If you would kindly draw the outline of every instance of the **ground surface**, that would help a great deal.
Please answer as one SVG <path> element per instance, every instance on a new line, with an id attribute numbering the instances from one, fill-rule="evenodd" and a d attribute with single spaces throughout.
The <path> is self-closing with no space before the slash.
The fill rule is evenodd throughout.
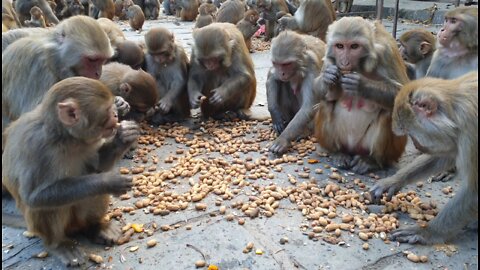
<path id="1" fill-rule="evenodd" d="M 90 243 L 84 239 L 79 239 L 84 251 L 102 256 L 105 263 L 98 265 L 89 260 L 84 269 L 195 269 L 195 262 L 202 259 L 223 269 L 446 269 L 478 269 L 478 232 L 465 232 L 450 245 L 416 246 L 385 241 L 382 231 L 416 222 L 398 209 L 395 214 L 389 213 L 384 220 L 373 214 L 369 216 L 364 192 L 375 183 L 376 179 L 392 173 L 383 171 L 370 176 L 360 176 L 328 167 L 331 160 L 315 150 L 315 143 L 307 140 L 297 144 L 282 160 L 263 151 L 272 138 L 269 121 L 225 123 L 203 122 L 193 120 L 183 125 L 153 130 L 147 127 L 134 160 L 122 160 L 116 168 L 144 168 L 144 173 L 135 174 L 135 187 L 124 200 L 114 198 L 111 210 L 122 215 L 112 222 L 143 225 L 145 232 L 134 234 L 128 243 L 108 249 Z M 44 250 L 39 238 L 26 238 L 21 230 L 2 227 L 2 269 L 64 269 L 58 261 L 50 256 L 42 259 L 33 257 Z M 428 183 L 425 178 L 422 184 L 412 185 L 402 190 L 405 198 L 418 196 L 421 201 L 431 206 L 428 211 L 434 213 L 459 189 L 459 181 Z M 266 75 L 270 64 L 268 50 L 252 53 L 258 83 L 257 97 L 252 108 L 255 117 L 268 117 L 265 92 Z M 147 21 L 143 30 L 156 26 L 165 26 L 174 32 L 178 40 L 190 51 L 192 23 L 178 22 L 172 17 L 160 17 L 158 21 Z M 414 27 L 426 27 L 435 32 L 439 29 L 438 25 L 425 26 L 403 21 L 398 26 L 398 33 Z M 416 264 L 406 259 L 405 251 L 428 256 L 428 262 Z M 119 22 L 128 38 L 135 40 L 142 39 L 145 32 L 137 33 L 130 30 L 125 22 Z M 341 230 L 328 232 L 325 222 L 348 224 Z M 242 211 L 242 207 L 260 210 L 258 217 L 252 219 Z M 360 231 L 367 232 L 369 249 L 365 250 L 361 247 L 365 242 L 358 237 Z M 11 212 L 15 205 L 3 198 L 1 208 Z M 146 242 L 154 238 L 158 243 L 154 248 L 147 248 Z M 353 222 L 341 221 L 344 215 L 355 216 Z M 254 244 L 253 251 L 243 252 L 249 241 Z M 195 209 L 196 203 L 203 203 L 206 209 L 200 212 Z M 400 205 L 410 209 L 412 202 L 402 201 Z M 404 160 L 409 161 L 415 153 L 410 151 Z M 391 22 L 386 18 L 385 25 L 391 31 Z M 452 192 L 446 195 L 442 190 L 449 187 Z M 288 242 L 281 244 L 281 238 L 288 238 Z M 172 211 L 159 211 L 164 206 Z M 241 219 L 245 221 L 244 225 L 238 224 Z"/>

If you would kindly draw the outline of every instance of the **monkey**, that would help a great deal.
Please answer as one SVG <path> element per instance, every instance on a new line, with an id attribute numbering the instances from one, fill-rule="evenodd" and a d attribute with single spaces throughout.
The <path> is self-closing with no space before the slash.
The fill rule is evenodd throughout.
<path id="1" fill-rule="evenodd" d="M 144 7 L 145 12 L 145 17 L 148 19 L 154 20 L 158 18 L 159 14 L 160 4 L 159 0 L 145 0 Z"/>
<path id="2" fill-rule="evenodd" d="M 336 167 L 349 170 L 361 174 L 391 165 L 398 160 L 404 151 L 407 140 L 406 136 L 396 136 L 391 129 L 391 115 L 395 97 L 400 87 L 408 81 L 406 68 L 398 50 L 396 42 L 379 21 L 371 22 L 359 17 L 344 17 L 329 26 L 327 34 L 327 49 L 321 73 L 314 81 L 314 90 L 319 92 L 321 100 L 316 106 L 317 110 L 315 117 L 315 135 L 320 146 L 330 153 Z"/>
<path id="3" fill-rule="evenodd" d="M 445 13 L 445 22 L 443 26 L 437 34 L 437 43 L 436 50 L 433 55 L 430 66 L 427 71 L 426 76 L 439 78 L 450 79 L 456 78 L 469 72 L 478 70 L 478 9 L 475 7 L 458 7 Z"/>
<path id="4" fill-rule="evenodd" d="M 176 0 L 176 11 L 179 12 L 180 17 L 182 21 L 194 21 L 198 14 L 199 5 L 200 5 L 198 0 Z"/>
<path id="5" fill-rule="evenodd" d="M 30 18 L 30 9 L 34 6 L 38 6 L 42 11 L 45 17 L 47 25 L 54 24 L 56 25 L 59 24 L 59 20 L 54 13 L 49 4 L 46 0 L 15 0 L 15 9 L 17 13 L 20 22 L 24 22 Z"/>
<path id="6" fill-rule="evenodd" d="M 478 72 L 474 71 L 455 79 L 448 80 L 428 77 L 413 81 L 403 86 L 395 100 L 392 128 L 396 134 L 410 136 L 416 148 L 424 153 L 396 172 L 394 175 L 381 180 L 370 189 L 371 196 L 374 202 L 378 203 L 386 191 L 388 200 L 404 186 L 418 180 L 456 165 L 458 169 L 458 179 L 462 180 L 462 185 L 455 195 L 443 208 L 433 220 L 423 227 L 416 226 L 397 229 L 391 233 L 391 240 L 401 242 L 425 244 L 441 243 L 452 240 L 463 228 L 473 222 L 478 222 L 478 78 Z"/>
<path id="7" fill-rule="evenodd" d="M 306 0 L 301 2 L 299 7 L 294 16 L 283 16 L 277 20 L 278 26 L 278 33 L 285 29 L 288 29 L 318 37 L 323 41 L 325 41 L 326 34 L 328 26 L 336 19 L 336 14 L 330 0 Z"/>
<path id="8" fill-rule="evenodd" d="M 236 24 L 245 17 L 245 2 L 242 0 L 227 0 L 221 5 L 216 14 L 216 22 L 228 22 L 234 24 Z"/>
<path id="9" fill-rule="evenodd" d="M 136 5 L 133 5 L 128 8 L 127 15 L 128 20 L 129 18 L 129 24 L 132 29 L 136 30 L 141 31 L 145 20 L 145 16 L 140 6 Z"/>
<path id="10" fill-rule="evenodd" d="M 80 0 L 67 0 L 64 8 L 61 12 L 61 13 L 60 17 L 63 19 L 73 16 L 78 15 L 85 15 L 85 9 Z"/>
<path id="11" fill-rule="evenodd" d="M 188 91 L 191 107 L 195 109 L 200 106 L 203 118 L 211 117 L 219 119 L 224 119 L 232 115 L 239 118 L 249 118 L 248 111 L 251 106 L 256 95 L 256 82 L 255 73 L 252 60 L 250 56 L 241 32 L 237 29 L 235 25 L 228 23 L 214 23 L 201 28 L 194 29 L 192 33 L 194 42 L 192 48 L 188 81 Z"/>
<path id="12" fill-rule="evenodd" d="M 353 5 L 353 0 L 336 0 L 336 10 L 340 13 L 348 13 L 350 12 Z"/>
<path id="13" fill-rule="evenodd" d="M 153 109 L 159 98 L 155 79 L 148 73 L 142 70 L 134 70 L 129 66 L 124 64 L 112 62 L 104 65 L 102 75 L 99 80 L 105 84 L 112 92 L 116 96 L 121 96 L 130 106 L 129 112 L 123 117 L 118 117 L 123 120 L 133 120 L 137 122 L 140 122 L 144 120 L 148 111 Z"/>
<path id="14" fill-rule="evenodd" d="M 165 15 L 176 15 L 176 0 L 163 0 L 163 4 L 162 2 L 163 7 L 163 11 Z"/>
<path id="15" fill-rule="evenodd" d="M 190 106 L 187 89 L 188 72 L 189 64 L 188 58 L 182 46 L 176 43 L 173 33 L 162 27 L 154 27 L 147 32 L 145 36 L 145 43 L 147 51 L 145 58 L 145 70 L 155 78 L 157 85 L 157 89 L 160 99 L 156 106 L 155 112 L 149 121 L 155 125 L 160 125 L 171 122 L 179 122 L 191 116 Z"/>
<path id="16" fill-rule="evenodd" d="M 302 136 L 307 136 L 311 134 L 313 130 L 313 119 L 314 113 L 313 106 L 320 100 L 317 94 L 312 89 L 314 80 L 320 73 L 323 63 L 323 58 L 325 54 L 325 43 L 319 39 L 315 37 L 286 30 L 281 33 L 276 37 L 272 39 L 271 50 L 272 66 L 268 72 L 266 85 L 268 109 L 272 119 L 273 130 L 279 135 L 268 150 L 276 154 L 281 154 L 288 150 L 291 144 L 291 141 Z"/>
<path id="17" fill-rule="evenodd" d="M 141 45 L 137 42 L 129 40 L 124 41 L 119 43 L 114 47 L 114 56 L 109 61 L 117 62 L 128 65 L 132 68 L 137 70 L 142 67 L 144 62 L 145 56 L 144 50 Z"/>
<path id="18" fill-rule="evenodd" d="M 115 0 L 114 4 L 115 10 L 115 16 L 120 20 L 126 20 L 126 13 L 124 11 L 124 0 Z"/>
<path id="19" fill-rule="evenodd" d="M 114 1 L 112 0 L 89 0 L 93 3 L 92 11 L 90 15 L 91 16 L 96 19 L 98 18 L 102 18 L 103 17 L 112 20 L 115 14 L 115 8 Z"/>
<path id="20" fill-rule="evenodd" d="M 78 233 L 86 233 L 95 242 L 108 245 L 114 244 L 121 235 L 120 224 L 106 221 L 105 216 L 109 207 L 110 194 L 121 195 L 132 187 L 132 179 L 110 170 L 114 164 L 140 135 L 138 124 L 126 120 L 119 123 L 115 111 L 114 98 L 106 86 L 98 80 L 82 77 L 70 77 L 55 84 L 47 91 L 42 102 L 31 111 L 24 114 L 10 125 L 5 132 L 6 139 L 4 151 L 2 155 L 2 183 L 15 200 L 17 206 L 22 213 L 28 230 L 41 238 L 46 249 L 68 266 L 78 266 L 85 263 L 86 259 L 82 251 L 67 235 Z"/>
<path id="21" fill-rule="evenodd" d="M 2 0 L 2 20 L 3 26 L 4 24 L 7 29 L 7 30 L 20 28 L 22 25 L 19 20 L 17 13 L 13 7 L 11 2 L 8 0 Z"/>
<path id="22" fill-rule="evenodd" d="M 40 27 L 45 28 L 46 26 L 42 10 L 38 7 L 37 6 L 33 6 L 30 11 L 31 17 L 31 19 L 24 22 L 24 25 L 28 27 Z"/>
<path id="23" fill-rule="evenodd" d="M 434 52 L 436 48 L 436 39 L 434 35 L 430 32 L 422 28 L 417 28 L 419 29 L 414 29 L 404 32 L 400 37 L 399 41 L 400 45 L 399 49 L 403 59 L 409 64 L 414 64 L 410 67 L 413 69 L 413 76 L 409 79 L 417 79 L 425 77 L 427 70 L 430 65 L 432 58 Z"/>
<path id="24" fill-rule="evenodd" d="M 199 6 L 198 10 L 199 14 L 196 18 L 195 28 L 200 28 L 210 24 L 214 22 L 217 9 L 215 5 L 211 3 L 204 3 Z"/>
<path id="25" fill-rule="evenodd" d="M 239 29 L 243 36 L 248 49 L 251 53 L 253 51 L 252 49 L 251 40 L 252 36 L 257 32 L 260 27 L 257 22 L 258 21 L 260 17 L 258 12 L 253 9 L 249 10 L 245 12 L 245 17 L 236 24 L 237 28 Z"/>
<path id="26" fill-rule="evenodd" d="M 274 32 L 277 24 L 276 17 L 277 13 L 280 12 L 289 13 L 288 5 L 285 0 L 257 0 L 257 7 L 261 14 L 261 16 L 265 21 L 266 32 L 265 35 L 265 41 L 269 41 L 270 39 L 274 37 Z"/>
<path id="27" fill-rule="evenodd" d="M 102 29 L 107 35 L 110 41 L 110 43 L 114 48 L 119 44 L 127 40 L 125 35 L 122 30 L 119 26 L 118 24 L 107 18 L 98 18 L 97 21 Z"/>
<path id="28" fill-rule="evenodd" d="M 103 64 L 114 54 L 108 38 L 96 20 L 87 16 L 80 15 L 68 18 L 64 20 L 54 28 L 50 30 L 43 30 L 41 34 L 33 34 L 22 37 L 11 44 L 2 52 L 2 132 L 11 121 L 16 119 L 22 114 L 31 110 L 41 101 L 46 91 L 55 83 L 66 78 L 74 76 L 82 76 L 96 79 L 100 78 Z M 5 32 L 2 36 L 2 48 L 3 46 L 3 35 L 9 34 Z"/>

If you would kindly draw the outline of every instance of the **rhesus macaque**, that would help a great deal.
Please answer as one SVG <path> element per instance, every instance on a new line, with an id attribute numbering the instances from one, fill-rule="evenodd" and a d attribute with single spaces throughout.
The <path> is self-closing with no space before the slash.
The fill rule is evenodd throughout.
<path id="1" fill-rule="evenodd" d="M 143 12 L 141 8 L 137 5 L 133 5 L 128 8 L 127 15 L 128 20 L 129 18 L 129 24 L 132 29 L 136 30 L 141 31 L 145 20 L 145 17 Z"/>
<path id="2" fill-rule="evenodd" d="M 92 14 L 91 12 L 90 15 L 96 19 L 99 18 L 107 18 L 111 20 L 112 20 L 115 14 L 115 8 L 114 1 L 112 0 L 90 0 L 93 4 Z"/>
<path id="3" fill-rule="evenodd" d="M 61 12 L 61 18 L 64 19 L 73 16 L 80 15 L 84 15 L 86 14 L 85 9 L 80 0 L 67 0 L 64 8 Z"/>
<path id="4" fill-rule="evenodd" d="M 46 91 L 55 83 L 66 78 L 74 76 L 82 76 L 96 79 L 100 78 L 103 65 L 113 54 L 109 39 L 96 20 L 87 16 L 79 15 L 64 20 L 54 28 L 50 30 L 42 29 L 43 33 L 23 37 L 6 47 L 2 54 L 2 131 L 12 121 L 16 119 L 22 114 L 31 110 L 40 103 Z"/>
<path id="5" fill-rule="evenodd" d="M 236 24 L 245 17 L 245 10 L 246 6 L 244 1 L 242 0 L 226 0 L 220 7 L 216 14 L 216 22 L 228 22 L 234 24 Z"/>
<path id="6" fill-rule="evenodd" d="M 426 30 L 422 28 L 414 29 L 405 32 L 401 35 L 399 40 L 400 44 L 400 48 L 399 49 L 403 59 L 408 63 L 406 64 L 412 64 L 413 72 L 413 78 L 411 75 L 410 79 L 417 79 L 425 77 L 428 68 L 429 68 L 432 58 L 434 52 L 436 48 L 436 38 L 431 32 Z"/>
<path id="7" fill-rule="evenodd" d="M 147 51 L 145 58 L 145 65 L 147 72 L 154 76 L 157 84 L 157 89 L 160 99 L 156 107 L 155 114 L 151 117 L 151 122 L 156 125 L 161 125 L 170 122 L 178 122 L 190 117 L 190 106 L 187 89 L 188 71 L 189 64 L 187 56 L 182 46 L 176 43 L 173 34 L 165 28 L 161 27 L 156 27 L 149 30 L 145 36 L 145 43 Z"/>
<path id="8" fill-rule="evenodd" d="M 137 42 L 129 40 L 124 41 L 119 43 L 114 47 L 114 56 L 109 60 L 111 61 L 118 62 L 129 66 L 134 69 L 140 69 L 144 62 L 145 55 L 144 50 L 141 45 Z"/>
<path id="9" fill-rule="evenodd" d="M 165 14 L 166 15 L 176 15 L 176 0 L 163 0 L 163 11 Z"/>
<path id="10" fill-rule="evenodd" d="M 435 218 L 424 227 L 417 226 L 398 229 L 391 234 L 392 240 L 401 242 L 425 244 L 439 243 L 451 240 L 466 226 L 473 222 L 478 222 L 478 87 L 478 72 L 472 72 L 453 80 L 447 80 L 435 78 L 425 78 L 411 82 L 403 87 L 396 98 L 393 113 L 393 131 L 397 134 L 410 136 L 417 149 L 424 153 L 392 176 L 379 181 L 370 191 L 374 201 L 378 203 L 387 191 L 387 201 L 404 186 L 456 165 L 458 169 L 457 176 L 463 183 L 461 187 Z"/>
<path id="11" fill-rule="evenodd" d="M 257 7 L 260 12 L 262 17 L 265 21 L 266 33 L 265 40 L 267 41 L 274 37 L 274 32 L 276 27 L 277 21 L 277 13 L 280 12 L 289 13 L 289 9 L 285 0 L 257 0 Z"/>
<path id="12" fill-rule="evenodd" d="M 16 12 L 12 5 L 12 3 L 8 0 L 2 0 L 2 22 L 8 30 L 13 29 L 15 29 L 21 27 L 21 24 L 18 17 Z"/>
<path id="13" fill-rule="evenodd" d="M 86 259 L 82 251 L 68 236 L 80 232 L 86 233 L 95 242 L 108 245 L 114 244 L 121 235 L 120 224 L 106 221 L 104 217 L 107 212 L 111 194 L 119 195 L 129 190 L 132 185 L 132 179 L 121 175 L 111 170 L 114 164 L 138 137 L 140 133 L 136 123 L 128 121 L 118 122 L 113 102 L 114 98 L 106 86 L 97 80 L 81 77 L 70 77 L 55 84 L 46 93 L 42 102 L 33 110 L 24 114 L 10 125 L 5 132 L 6 139 L 5 148 L 2 157 L 2 183 L 13 197 L 26 222 L 28 231 L 41 238 L 47 250 L 56 256 L 67 266 L 78 266 L 85 263 Z"/>
<path id="14" fill-rule="evenodd" d="M 336 0 L 336 10 L 340 13 L 348 13 L 350 12 L 353 5 L 353 0 Z"/>
<path id="15" fill-rule="evenodd" d="M 478 70 L 478 9 L 475 7 L 459 7 L 445 13 L 445 22 L 443 28 L 437 33 L 437 48 L 434 54 L 429 68 L 426 75 L 428 77 L 434 77 L 448 79 L 456 78 L 469 72 Z"/>
<path id="16" fill-rule="evenodd" d="M 115 96 L 121 96 L 129 104 L 130 108 L 129 112 L 123 117 L 119 117 L 122 119 L 134 120 L 140 122 L 144 120 L 147 112 L 153 109 L 159 98 L 155 80 L 150 74 L 142 70 L 133 70 L 130 66 L 113 62 L 108 64 L 104 65 L 102 75 L 100 79 L 112 92 Z"/>
<path id="17" fill-rule="evenodd" d="M 252 9 L 249 10 L 245 12 L 245 17 L 236 24 L 237 28 L 239 29 L 243 36 L 246 44 L 249 51 L 252 52 L 251 39 L 252 37 L 257 31 L 260 27 L 257 22 L 260 18 L 259 14 L 256 10 Z"/>
<path id="18" fill-rule="evenodd" d="M 311 35 L 319 38 L 325 41 L 328 26 L 336 19 L 336 13 L 330 0 L 303 0 L 298 9 L 293 16 L 284 16 L 277 20 L 279 32 L 285 29 L 288 29 Z"/>
<path id="19" fill-rule="evenodd" d="M 321 74 L 315 81 L 314 89 L 320 93 L 321 101 L 316 105 L 318 109 L 315 120 L 315 134 L 318 142 L 322 148 L 331 153 L 335 166 L 361 174 L 387 166 L 397 161 L 403 152 L 407 141 L 406 136 L 396 136 L 391 129 L 391 114 L 395 97 L 400 87 L 408 81 L 406 68 L 398 50 L 396 42 L 379 21 L 370 22 L 360 17 L 344 17 L 329 26 L 327 37 L 327 49 Z"/>
<path id="20" fill-rule="evenodd" d="M 205 27 L 193 30 L 193 43 L 191 57 L 191 67 L 189 71 L 188 87 L 188 91 L 191 107 L 196 109 L 200 106 L 203 117 L 223 118 L 228 115 L 227 111 L 234 114 L 240 118 L 248 118 L 247 114 L 256 96 L 256 81 L 253 62 L 250 56 L 241 32 L 237 29 L 235 25 L 228 23 L 214 23 Z"/>
<path id="21" fill-rule="evenodd" d="M 198 9 L 199 14 L 198 15 L 196 19 L 195 28 L 200 28 L 210 24 L 214 22 L 215 16 L 217 9 L 215 5 L 211 3 L 202 3 Z"/>
<path id="22" fill-rule="evenodd" d="M 49 4 L 46 0 L 38 0 L 34 1 L 28 0 L 16 0 L 15 3 L 15 9 L 18 15 L 19 19 L 20 22 L 24 22 L 30 18 L 30 11 L 33 6 L 38 6 L 42 11 L 45 17 L 47 25 L 54 24 L 58 24 L 59 22 L 58 18 L 56 16 L 51 8 Z"/>
<path id="23" fill-rule="evenodd" d="M 115 16 L 120 20 L 126 20 L 126 12 L 124 12 L 124 0 L 115 0 L 114 4 L 115 10 Z"/>
<path id="24" fill-rule="evenodd" d="M 159 14 L 160 7 L 160 3 L 159 0 L 145 0 L 144 7 L 144 12 L 146 19 L 154 20 L 158 18 Z"/>
<path id="25" fill-rule="evenodd" d="M 197 17 L 198 13 L 199 6 L 200 4 L 198 0 L 176 0 L 176 8 L 175 6 L 177 13 L 179 10 L 179 13 L 181 20 L 186 21 L 193 21 Z"/>
<path id="26" fill-rule="evenodd" d="M 319 39 L 312 36 L 299 34 L 290 30 L 286 30 L 273 39 L 271 44 L 272 66 L 269 71 L 266 85 L 268 109 L 272 118 L 273 129 L 279 135 L 270 148 L 270 151 L 276 154 L 281 154 L 287 151 L 291 144 L 291 141 L 311 134 L 313 130 L 314 105 L 320 100 L 312 88 L 314 80 L 320 73 L 322 66 L 325 53 L 325 43 Z"/>
<path id="27" fill-rule="evenodd" d="M 47 26 L 46 25 L 42 10 L 38 7 L 37 6 L 33 6 L 30 11 L 31 17 L 31 19 L 24 22 L 24 25 L 28 27 L 40 27 L 44 28 Z"/>

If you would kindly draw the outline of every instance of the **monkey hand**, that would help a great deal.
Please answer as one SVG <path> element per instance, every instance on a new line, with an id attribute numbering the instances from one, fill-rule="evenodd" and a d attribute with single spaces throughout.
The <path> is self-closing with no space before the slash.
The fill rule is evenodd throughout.
<path id="1" fill-rule="evenodd" d="M 279 155 L 284 153 L 290 148 L 291 144 L 288 140 L 280 136 L 274 141 L 272 145 L 269 149 L 272 153 Z"/>
<path id="2" fill-rule="evenodd" d="M 106 174 L 108 175 L 105 177 L 106 191 L 111 194 L 116 195 L 120 195 L 130 190 L 133 184 L 133 178 L 131 177 L 118 174 L 118 173 L 111 172 Z"/>
<path id="3" fill-rule="evenodd" d="M 204 97 L 200 92 L 197 92 L 193 93 L 189 93 L 190 101 L 190 102 L 192 109 L 195 109 L 199 107 L 201 102 L 204 98 L 202 97 Z"/>
<path id="4" fill-rule="evenodd" d="M 115 98 L 114 102 L 117 108 L 118 114 L 122 116 L 125 116 L 130 110 L 130 106 L 129 104 L 123 97 L 119 96 L 115 96 Z"/>
<path id="5" fill-rule="evenodd" d="M 133 121 L 121 121 L 117 131 L 117 138 L 121 144 L 126 145 L 130 145 L 137 140 L 140 135 L 140 129 L 137 123 Z"/>
<path id="6" fill-rule="evenodd" d="M 440 242 L 444 240 L 444 235 L 440 233 L 436 233 L 431 231 L 430 227 L 423 228 L 416 226 L 411 226 L 393 231 L 390 237 L 391 241 L 397 241 L 402 243 L 417 244 L 423 244 L 423 245 L 432 243 L 434 239 Z M 449 234 L 444 234 L 447 235 Z"/>
<path id="7" fill-rule="evenodd" d="M 383 198 L 383 193 L 387 192 L 387 200 L 391 200 L 392 196 L 399 191 L 402 187 L 401 181 L 399 179 L 391 177 L 386 178 L 381 180 L 370 189 L 370 194 L 373 201 L 375 203 L 379 204 L 381 199 Z"/>
<path id="8" fill-rule="evenodd" d="M 353 96 L 359 95 L 359 91 L 362 89 L 361 85 L 363 77 L 361 74 L 354 72 L 356 73 L 350 73 L 343 75 L 340 79 L 341 88 L 348 94 L 352 95 Z"/>
<path id="9" fill-rule="evenodd" d="M 157 110 L 164 114 L 168 113 L 171 109 L 172 105 L 172 101 L 168 98 L 165 97 L 161 99 L 156 105 Z"/>
<path id="10" fill-rule="evenodd" d="M 209 103 L 213 105 L 218 105 L 222 104 L 225 100 L 225 93 L 226 91 L 222 88 L 218 88 L 211 90 L 211 92 L 212 94 L 209 100 Z"/>
<path id="11" fill-rule="evenodd" d="M 335 84 L 338 80 L 340 77 L 340 71 L 338 67 L 335 65 L 331 64 L 326 67 L 321 76 L 322 76 L 322 80 L 327 86 L 331 86 Z"/>

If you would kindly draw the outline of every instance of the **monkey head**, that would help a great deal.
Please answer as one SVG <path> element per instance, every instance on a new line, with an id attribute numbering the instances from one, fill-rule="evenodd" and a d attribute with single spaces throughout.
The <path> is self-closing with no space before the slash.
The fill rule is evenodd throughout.
<path id="1" fill-rule="evenodd" d="M 144 115 L 149 109 L 153 108 L 158 101 L 159 98 L 155 79 L 148 73 L 140 69 L 141 70 L 131 70 L 125 74 L 123 78 L 119 88 L 120 94 L 129 104 L 131 108 L 129 113 L 126 116 L 126 118 L 132 118 L 136 119 L 136 115 Z"/>
<path id="2" fill-rule="evenodd" d="M 30 10 L 30 15 L 31 13 L 32 18 L 39 19 L 43 16 L 43 14 L 42 10 L 38 7 L 37 6 L 33 6 Z"/>
<path id="3" fill-rule="evenodd" d="M 445 14 L 445 21 L 443 26 L 437 34 L 439 44 L 444 47 L 449 48 L 458 48 L 458 46 L 463 46 L 470 50 L 478 48 L 478 9 L 473 7 L 459 7 L 450 11 Z"/>
<path id="4" fill-rule="evenodd" d="M 75 75 L 95 79 L 100 79 L 103 64 L 112 57 L 114 53 L 107 35 L 102 29 L 96 20 L 87 16 L 81 15 L 71 17 L 60 22 L 53 30 L 57 38 L 56 41 L 60 47 L 59 52 L 60 52 L 59 59 L 63 59 L 63 65 L 73 71 Z"/>
<path id="5" fill-rule="evenodd" d="M 245 19 L 253 25 L 257 25 L 258 20 L 260 19 L 260 15 L 259 15 L 258 11 L 254 10 L 255 9 L 251 9 L 245 12 Z"/>
<path id="6" fill-rule="evenodd" d="M 282 32 L 272 40 L 271 47 L 271 53 L 274 75 L 279 80 L 286 82 L 291 80 L 297 75 L 303 75 L 304 70 L 301 69 L 306 66 L 304 62 L 305 62 L 307 50 L 307 47 L 300 34 L 293 31 L 287 30 Z"/>
<path id="7" fill-rule="evenodd" d="M 449 102 L 443 100 L 449 95 L 453 94 L 449 91 L 450 85 L 445 83 L 445 80 L 434 78 L 423 78 L 423 79 L 412 81 L 403 86 L 396 97 L 392 115 L 392 128 L 394 133 L 399 136 L 404 135 L 409 135 L 417 149 L 425 153 L 435 154 L 450 153 L 454 152 L 456 148 L 456 143 L 452 140 L 457 137 L 456 124 L 447 116 L 453 109 L 448 107 Z M 439 95 L 438 92 L 444 93 L 446 95 Z"/>
<path id="8" fill-rule="evenodd" d="M 399 40 L 400 44 L 399 51 L 403 59 L 404 60 L 414 64 L 420 61 L 434 52 L 436 48 L 435 45 L 436 40 L 434 35 L 430 32 L 424 29 L 419 28 L 407 31 L 403 33 Z"/>
<path id="9" fill-rule="evenodd" d="M 194 60 L 206 69 L 210 71 L 214 71 L 224 67 L 228 67 L 232 64 L 231 59 L 233 49 L 236 41 L 228 34 L 227 30 L 220 28 L 214 24 L 211 24 L 207 26 L 193 30 L 193 34 L 194 44 L 192 48 L 192 55 L 195 55 Z"/>
<path id="10" fill-rule="evenodd" d="M 214 16 L 217 9 L 215 5 L 211 3 L 202 3 L 198 9 L 199 14 L 204 16 L 209 15 Z"/>
<path id="11" fill-rule="evenodd" d="M 272 4 L 272 0 L 258 0 L 256 3 L 256 5 L 259 11 L 262 12 L 267 12 L 271 10 Z"/>
<path id="12" fill-rule="evenodd" d="M 145 44 L 148 52 L 158 64 L 165 65 L 169 64 L 175 61 L 175 57 L 176 47 L 173 33 L 163 27 L 156 27 L 151 29 L 146 33 L 145 38 Z"/>
<path id="13" fill-rule="evenodd" d="M 75 139 L 82 140 L 89 143 L 105 138 L 110 138 L 116 134 L 118 119 L 114 102 L 114 96 L 106 85 L 97 80 L 83 77 L 70 77 L 55 84 L 46 94 L 41 106 L 42 113 L 47 117 L 51 119 L 57 119 L 57 121 L 52 121 L 52 123 L 59 127 L 64 127 L 66 132 Z M 58 132 L 65 132 L 60 130 Z"/>
<path id="14" fill-rule="evenodd" d="M 375 28 L 374 24 L 360 17 L 343 17 L 339 20 L 334 22 L 328 27 L 327 38 L 327 47 L 325 61 L 337 65 L 341 71 L 359 71 L 372 72 L 377 65 L 378 60 L 376 50 L 377 50 L 376 45 L 374 42 L 375 36 Z"/>
<path id="15" fill-rule="evenodd" d="M 134 69 L 140 69 L 144 61 L 144 52 L 141 46 L 136 42 L 129 40 L 124 40 L 117 45 L 115 49 L 115 54 L 112 59 L 112 61 L 116 61 L 130 66 Z"/>

